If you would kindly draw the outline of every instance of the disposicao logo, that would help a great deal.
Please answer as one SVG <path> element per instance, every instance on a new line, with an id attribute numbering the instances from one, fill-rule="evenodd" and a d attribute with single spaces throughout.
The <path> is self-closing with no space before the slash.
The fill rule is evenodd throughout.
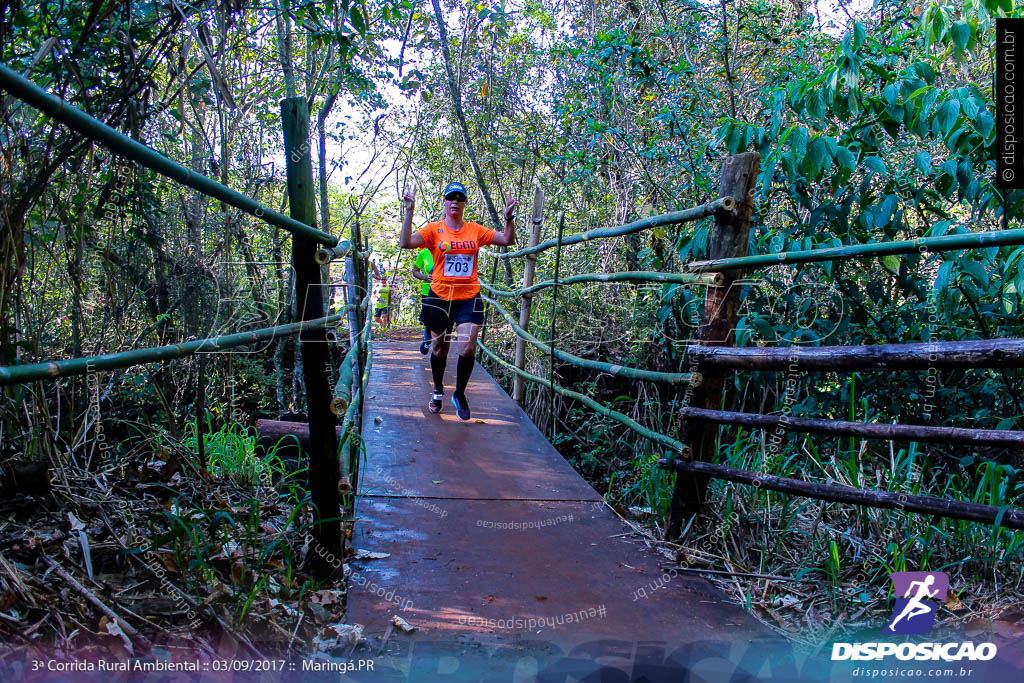
<path id="1" fill-rule="evenodd" d="M 882 632 L 886 635 L 915 635 L 927 633 L 933 627 L 938 606 L 946 601 L 949 585 L 948 576 L 942 572 L 895 572 L 890 575 L 896 596 L 896 603 L 891 616 Z M 989 642 L 977 644 L 970 642 L 925 642 L 917 643 L 878 642 L 844 643 L 833 643 L 831 660 L 880 660 L 893 654 L 899 660 L 985 661 L 993 659 L 997 653 L 996 644 Z"/>
<path id="2" fill-rule="evenodd" d="M 948 576 L 942 572 L 894 572 L 890 576 L 894 586 L 894 591 L 897 597 L 891 620 L 883 632 L 887 634 L 901 634 L 906 635 L 926 633 L 932 628 L 939 603 L 945 603 L 947 598 L 949 582 Z"/>

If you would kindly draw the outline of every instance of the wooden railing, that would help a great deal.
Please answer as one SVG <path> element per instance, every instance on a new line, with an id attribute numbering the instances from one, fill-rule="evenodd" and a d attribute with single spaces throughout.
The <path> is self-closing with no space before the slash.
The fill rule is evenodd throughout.
<path id="1" fill-rule="evenodd" d="M 481 353 L 514 375 L 513 398 L 523 404 L 523 381 L 533 382 L 584 405 L 667 449 L 672 456 L 660 459 L 658 466 L 677 473 L 666 526 L 666 537 L 678 537 L 683 520 L 703 509 L 709 478 L 718 478 L 789 494 L 872 507 L 889 508 L 1024 529 L 1024 510 L 934 497 L 843 486 L 764 474 L 716 464 L 715 447 L 719 425 L 737 425 L 781 432 L 799 432 L 875 439 L 1017 447 L 1024 446 L 1024 431 L 858 422 L 720 411 L 728 372 L 738 369 L 769 371 L 829 372 L 903 370 L 929 368 L 989 368 L 1024 367 L 1024 339 L 1007 339 L 866 346 L 734 348 L 740 291 L 746 270 L 782 265 L 1024 244 L 1024 228 L 880 243 L 850 245 L 776 254 L 747 255 L 754 188 L 761 160 L 757 152 L 730 157 L 723 166 L 717 199 L 689 210 L 673 212 L 618 226 L 562 236 L 563 215 L 558 236 L 540 242 L 544 197 L 536 192 L 530 245 L 514 252 L 493 254 L 495 259 L 527 258 L 522 288 L 504 291 L 484 282 L 484 301 L 499 314 L 516 338 L 515 361 L 503 359 L 481 339 Z M 550 342 L 544 342 L 530 332 L 531 302 L 541 291 L 589 282 L 675 283 L 706 288 L 698 338 L 686 350 L 685 373 L 670 373 L 632 367 L 610 360 L 585 359 L 554 347 L 554 306 Z M 564 247 L 714 216 L 709 238 L 710 259 L 684 264 L 684 273 L 584 273 L 562 278 L 556 273 L 554 278 L 534 285 L 535 261 L 544 251 L 556 249 L 556 265 Z M 573 366 L 640 381 L 687 385 L 686 404 L 678 411 L 683 425 L 676 436 L 663 435 L 583 394 L 554 383 L 554 359 Z M 549 358 L 547 378 L 525 370 L 525 349 L 529 344 Z M 517 297 L 521 300 L 518 322 L 497 300 Z"/>

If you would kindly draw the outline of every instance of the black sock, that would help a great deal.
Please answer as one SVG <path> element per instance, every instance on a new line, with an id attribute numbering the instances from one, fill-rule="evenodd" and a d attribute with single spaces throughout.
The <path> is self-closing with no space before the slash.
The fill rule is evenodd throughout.
<path id="1" fill-rule="evenodd" d="M 458 359 L 456 386 L 455 393 L 463 396 L 474 366 L 474 355 L 464 356 L 460 355 Z"/>
<path id="2" fill-rule="evenodd" d="M 434 385 L 434 389 L 435 393 L 443 393 L 444 375 L 446 367 L 446 357 L 440 354 L 432 354 L 430 360 Z"/>

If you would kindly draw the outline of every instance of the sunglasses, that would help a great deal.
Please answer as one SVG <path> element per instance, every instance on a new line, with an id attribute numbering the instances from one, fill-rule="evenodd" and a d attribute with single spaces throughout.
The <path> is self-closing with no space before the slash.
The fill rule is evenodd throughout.
<path id="1" fill-rule="evenodd" d="M 451 194 L 443 198 L 447 201 L 465 202 L 468 200 L 465 196 L 458 194 Z"/>

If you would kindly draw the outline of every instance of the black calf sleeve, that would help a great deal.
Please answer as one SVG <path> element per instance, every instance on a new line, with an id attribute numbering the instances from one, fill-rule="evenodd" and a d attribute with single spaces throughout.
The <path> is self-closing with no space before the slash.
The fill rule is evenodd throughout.
<path id="1" fill-rule="evenodd" d="M 446 358 L 444 355 L 431 353 L 430 360 L 435 393 L 443 393 L 444 375 L 446 367 Z"/>
<path id="2" fill-rule="evenodd" d="M 456 390 L 456 394 L 464 394 L 467 385 L 474 366 L 474 355 L 464 356 L 460 355 L 458 359 L 457 369 Z"/>

